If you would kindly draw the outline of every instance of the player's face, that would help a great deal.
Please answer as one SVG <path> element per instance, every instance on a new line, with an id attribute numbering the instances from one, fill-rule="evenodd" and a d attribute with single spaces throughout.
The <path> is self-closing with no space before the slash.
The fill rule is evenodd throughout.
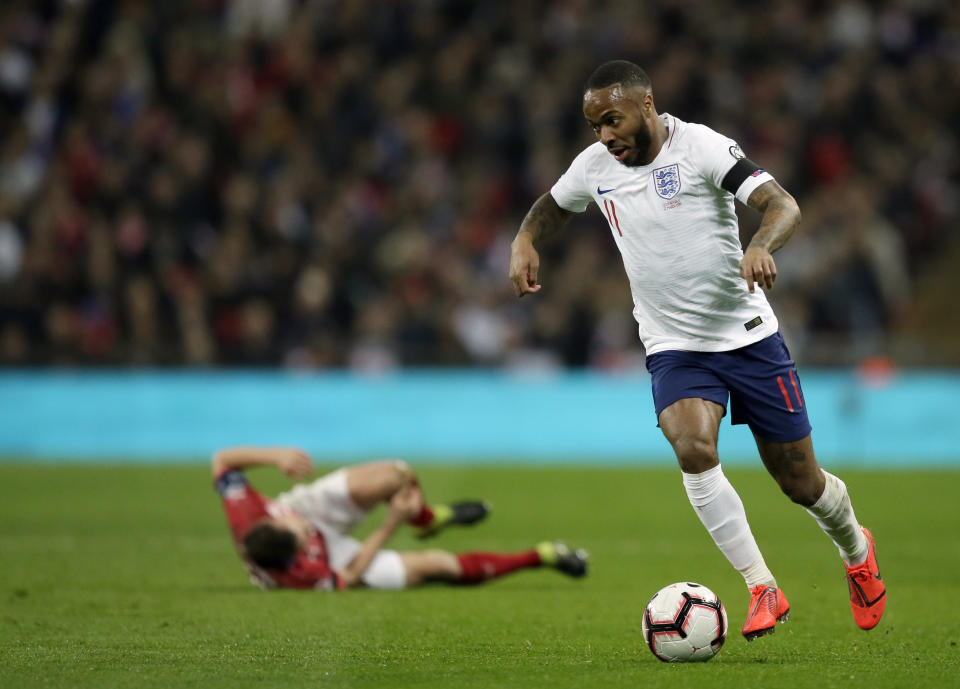
<path id="1" fill-rule="evenodd" d="M 295 514 L 291 514 L 273 518 L 272 523 L 277 528 L 289 530 L 294 534 L 298 549 L 304 548 L 313 532 L 313 527 L 307 519 Z"/>
<path id="2" fill-rule="evenodd" d="M 648 118 L 652 110 L 652 99 L 649 94 L 638 89 L 625 89 L 617 83 L 607 88 L 588 90 L 584 95 L 583 112 L 589 124 L 598 138 L 618 161 L 627 166 L 637 166 L 649 162 L 649 154 L 653 138 Z"/>

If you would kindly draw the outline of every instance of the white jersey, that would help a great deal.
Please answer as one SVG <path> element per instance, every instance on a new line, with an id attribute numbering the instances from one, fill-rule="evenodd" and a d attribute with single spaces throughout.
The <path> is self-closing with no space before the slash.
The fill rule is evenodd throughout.
<path id="1" fill-rule="evenodd" d="M 715 352 L 736 349 L 763 339 L 779 330 L 776 318 L 759 286 L 752 295 L 738 270 L 742 254 L 733 194 L 720 187 L 725 176 L 743 155 L 737 143 L 703 125 L 683 122 L 666 113 L 661 116 L 669 135 L 654 160 L 648 165 L 630 167 L 619 163 L 600 141 L 583 150 L 553 187 L 550 194 L 562 209 L 580 213 L 594 200 L 605 214 L 629 278 L 640 336 L 648 354 L 666 350 Z M 736 198 L 745 203 L 754 188 L 774 178 L 762 169 L 747 177 L 736 191 Z"/>

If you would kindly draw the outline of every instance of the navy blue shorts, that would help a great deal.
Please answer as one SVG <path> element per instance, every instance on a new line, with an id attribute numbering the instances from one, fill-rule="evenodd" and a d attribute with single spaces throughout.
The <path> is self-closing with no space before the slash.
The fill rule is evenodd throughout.
<path id="1" fill-rule="evenodd" d="M 657 418 L 663 409 L 683 398 L 700 398 L 712 401 L 724 407 L 724 415 L 729 395 L 732 424 L 747 424 L 756 435 L 773 442 L 791 442 L 804 438 L 811 430 L 798 374 L 780 332 L 740 349 L 722 352 L 665 351 L 649 355 L 646 364 L 652 378 L 652 388 Z"/>

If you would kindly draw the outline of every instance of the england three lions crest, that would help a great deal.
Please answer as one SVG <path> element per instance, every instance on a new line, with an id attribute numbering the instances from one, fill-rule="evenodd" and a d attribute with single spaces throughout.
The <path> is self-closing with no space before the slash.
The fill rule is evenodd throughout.
<path id="1" fill-rule="evenodd" d="M 656 193 L 661 197 L 665 199 L 671 199 L 679 193 L 681 186 L 678 164 L 673 164 L 668 166 L 655 169 L 652 173 L 654 180 Z"/>

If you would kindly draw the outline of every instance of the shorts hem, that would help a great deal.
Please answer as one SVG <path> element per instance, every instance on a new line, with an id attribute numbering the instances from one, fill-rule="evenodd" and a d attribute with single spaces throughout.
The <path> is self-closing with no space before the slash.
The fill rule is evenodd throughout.
<path id="1" fill-rule="evenodd" d="M 807 426 L 806 431 L 798 434 L 790 433 L 766 433 L 754 428 L 748 421 L 741 421 L 739 422 L 732 422 L 732 425 L 745 425 L 749 426 L 751 431 L 757 436 L 768 442 L 781 443 L 789 443 L 796 442 L 810 435 L 812 431 L 812 426 Z"/>
<path id="2" fill-rule="evenodd" d="M 655 408 L 655 414 L 658 420 L 661 412 L 676 402 L 685 399 L 700 399 L 718 404 L 723 408 L 723 416 L 725 417 L 727 413 L 727 395 L 725 394 L 722 399 L 707 397 L 708 396 L 689 394 L 683 394 L 673 399 L 671 399 L 659 408 Z"/>

